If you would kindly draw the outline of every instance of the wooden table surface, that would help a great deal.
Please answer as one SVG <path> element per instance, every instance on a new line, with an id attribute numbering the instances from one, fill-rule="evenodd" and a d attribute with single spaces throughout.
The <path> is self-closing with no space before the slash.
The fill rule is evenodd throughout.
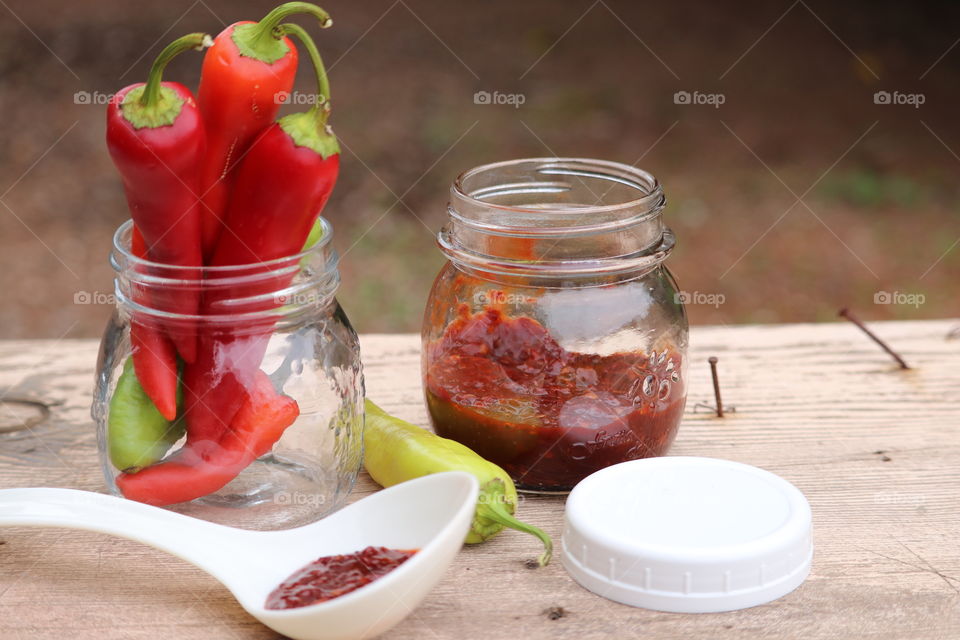
<path id="1" fill-rule="evenodd" d="M 484 544 L 465 548 L 441 584 L 413 614 L 384 637 L 393 639 L 604 638 L 960 638 L 960 339 L 947 338 L 955 321 L 877 323 L 873 328 L 899 350 L 914 368 L 904 372 L 850 324 L 694 327 L 691 334 L 691 370 L 688 408 L 672 454 L 720 457 L 760 466 L 789 479 L 807 495 L 813 508 L 815 551 L 812 574 L 798 590 L 771 604 L 726 614 L 680 615 L 636 609 L 601 599 L 572 582 L 557 561 L 544 569 L 529 570 L 524 563 L 539 551 L 535 539 L 510 530 Z M 0 636 L 3 640 L 216 639 L 276 638 L 241 609 L 217 582 L 184 562 L 135 543 L 88 532 L 12 528 L 0 530 Z M 47 406 L 0 405 L 0 425 L 34 416 L 42 421 L 28 429 L 0 434 L 0 487 L 51 486 L 103 490 L 89 412 L 96 345 L 91 341 L 0 341 L 0 391 L 7 400 L 35 401 Z M 418 338 L 408 335 L 362 337 L 368 394 L 388 410 L 421 425 L 427 421 L 419 384 Z M 563 498 L 527 497 L 520 508 L 522 518 L 547 530 L 560 542 Z M 722 420 L 694 404 L 713 402 L 706 357 L 718 355 L 724 401 L 737 409 Z M 358 498 L 376 488 L 364 475 L 355 494 Z"/>

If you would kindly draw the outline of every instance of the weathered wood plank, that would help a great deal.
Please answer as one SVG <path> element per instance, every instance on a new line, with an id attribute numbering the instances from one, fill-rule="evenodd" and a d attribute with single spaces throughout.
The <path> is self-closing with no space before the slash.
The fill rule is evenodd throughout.
<path id="1" fill-rule="evenodd" d="M 652 638 L 955 638 L 960 636 L 960 342 L 945 338 L 954 321 L 877 323 L 876 332 L 897 347 L 914 369 L 904 372 L 849 324 L 693 328 L 690 359 L 688 411 L 672 454 L 723 457 L 765 467 L 791 480 L 807 494 L 814 511 L 816 548 L 813 573 L 803 587 L 777 602 L 742 612 L 691 616 L 637 610 L 600 599 L 572 583 L 557 562 L 544 570 L 526 570 L 523 562 L 537 553 L 536 541 L 513 531 L 463 551 L 446 578 L 415 613 L 389 634 L 388 638 Z M 245 614 L 216 582 L 181 561 L 133 543 L 84 532 L 0 529 L 0 638 L 101 640 L 107 638 L 275 638 Z M 101 489 L 89 405 L 96 345 L 88 341 L 0 341 L 0 394 L 52 404 L 50 417 L 29 432 L 0 433 L 0 487 L 43 485 Z M 363 336 L 368 393 L 387 409 L 420 425 L 427 421 L 419 384 L 419 342 L 416 336 Z M 521 506 L 522 517 L 560 538 L 563 498 L 527 497 Z M 720 420 L 694 403 L 713 403 L 706 357 L 718 355 L 725 403 L 737 411 Z M 356 498 L 376 488 L 364 477 Z"/>

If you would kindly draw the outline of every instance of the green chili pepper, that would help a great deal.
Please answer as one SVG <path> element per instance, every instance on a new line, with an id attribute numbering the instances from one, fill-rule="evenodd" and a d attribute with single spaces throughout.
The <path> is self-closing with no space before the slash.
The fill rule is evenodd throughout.
<path id="1" fill-rule="evenodd" d="M 305 251 L 315 246 L 323 237 L 324 231 L 321 219 L 319 217 L 313 224 L 301 251 Z"/>
<path id="2" fill-rule="evenodd" d="M 305 252 L 312 248 L 323 238 L 324 234 L 323 222 L 322 219 L 318 217 L 314 223 L 300 252 Z M 300 260 L 301 269 L 305 267 L 310 263 L 310 257 L 306 256 Z"/>
<path id="3" fill-rule="evenodd" d="M 444 471 L 457 470 L 470 472 L 480 481 L 480 493 L 474 519 L 465 543 L 472 544 L 482 542 L 508 527 L 536 536 L 543 542 L 545 550 L 538 560 L 541 567 L 550 562 L 553 544 L 550 536 L 540 529 L 517 520 L 513 515 L 516 509 L 517 494 L 513 481 L 501 467 L 484 459 L 462 444 L 436 435 L 426 430 L 391 416 L 368 399 L 365 402 L 366 415 L 364 435 L 364 466 L 373 479 L 382 486 L 387 487 L 418 477 Z"/>
<path id="4" fill-rule="evenodd" d="M 159 461 L 174 443 L 184 435 L 184 425 L 182 420 L 169 421 L 160 413 L 139 382 L 135 373 L 132 358 L 126 361 L 110 402 L 108 422 L 108 448 L 111 461 L 117 469 L 132 473 Z M 182 406 L 182 387 L 178 384 L 177 404 Z"/>

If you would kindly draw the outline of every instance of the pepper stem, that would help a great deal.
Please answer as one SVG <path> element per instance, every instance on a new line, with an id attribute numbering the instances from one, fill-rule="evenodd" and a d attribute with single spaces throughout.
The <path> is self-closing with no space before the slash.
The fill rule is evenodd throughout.
<path id="1" fill-rule="evenodd" d="M 500 501 L 478 501 L 477 510 L 477 515 L 507 527 L 535 536 L 542 541 L 545 550 L 538 558 L 538 564 L 542 567 L 547 565 L 552 558 L 553 542 L 550 536 L 545 532 L 537 527 L 523 522 L 515 518 Z"/>
<path id="2" fill-rule="evenodd" d="M 124 118 L 134 129 L 153 128 L 173 125 L 182 111 L 185 100 L 172 88 L 161 83 L 163 72 L 170 60 L 188 49 L 200 50 L 214 43 L 208 34 L 194 33 L 179 38 L 166 47 L 155 60 L 151 68 L 147 83 L 138 85 L 126 92 L 119 106 Z"/>
<path id="3" fill-rule="evenodd" d="M 322 29 L 332 26 L 333 22 L 329 14 L 319 6 L 306 2 L 287 2 L 276 7 L 257 23 L 240 25 L 234 28 L 234 40 L 243 55 L 255 58 L 270 64 L 286 55 L 287 47 L 281 40 L 283 32 L 280 26 L 283 20 L 294 14 L 307 14 L 317 18 Z"/>
<path id="4" fill-rule="evenodd" d="M 330 103 L 330 90 L 329 79 L 324 65 L 313 39 L 300 25 L 293 23 L 285 23 L 279 27 L 283 33 L 295 36 L 301 43 L 307 51 L 315 70 L 317 86 L 317 99 L 310 111 L 316 119 L 318 128 L 325 127 L 331 108 Z"/>
<path id="5" fill-rule="evenodd" d="M 276 27 L 281 36 L 288 33 L 299 39 L 307 51 L 315 69 L 317 88 L 317 101 L 308 111 L 295 113 L 285 116 L 278 121 L 279 126 L 290 136 L 295 145 L 310 148 L 326 159 L 341 152 L 336 137 L 327 123 L 330 112 L 330 93 L 329 80 L 321 58 L 313 40 L 307 32 L 297 24 L 286 23 Z"/>
<path id="6" fill-rule="evenodd" d="M 143 92 L 139 99 L 141 107 L 150 107 L 156 105 L 160 98 L 162 75 L 168 63 L 178 55 L 190 49 L 201 50 L 214 44 L 209 34 L 201 33 L 191 33 L 175 40 L 165 47 L 154 61 L 149 73 L 148 79 Z"/>

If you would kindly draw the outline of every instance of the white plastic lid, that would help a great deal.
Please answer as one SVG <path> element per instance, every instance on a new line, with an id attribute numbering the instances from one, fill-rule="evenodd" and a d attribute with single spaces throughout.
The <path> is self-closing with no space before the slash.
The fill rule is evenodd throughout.
<path id="1" fill-rule="evenodd" d="M 695 457 L 657 457 L 618 464 L 592 474 L 575 487 L 567 500 L 562 545 L 562 563 L 576 582 L 599 595 L 629 605 L 662 611 L 691 613 L 729 611 L 764 604 L 791 592 L 808 577 L 812 559 L 812 515 L 807 499 L 795 486 L 768 471 L 732 461 Z"/>

